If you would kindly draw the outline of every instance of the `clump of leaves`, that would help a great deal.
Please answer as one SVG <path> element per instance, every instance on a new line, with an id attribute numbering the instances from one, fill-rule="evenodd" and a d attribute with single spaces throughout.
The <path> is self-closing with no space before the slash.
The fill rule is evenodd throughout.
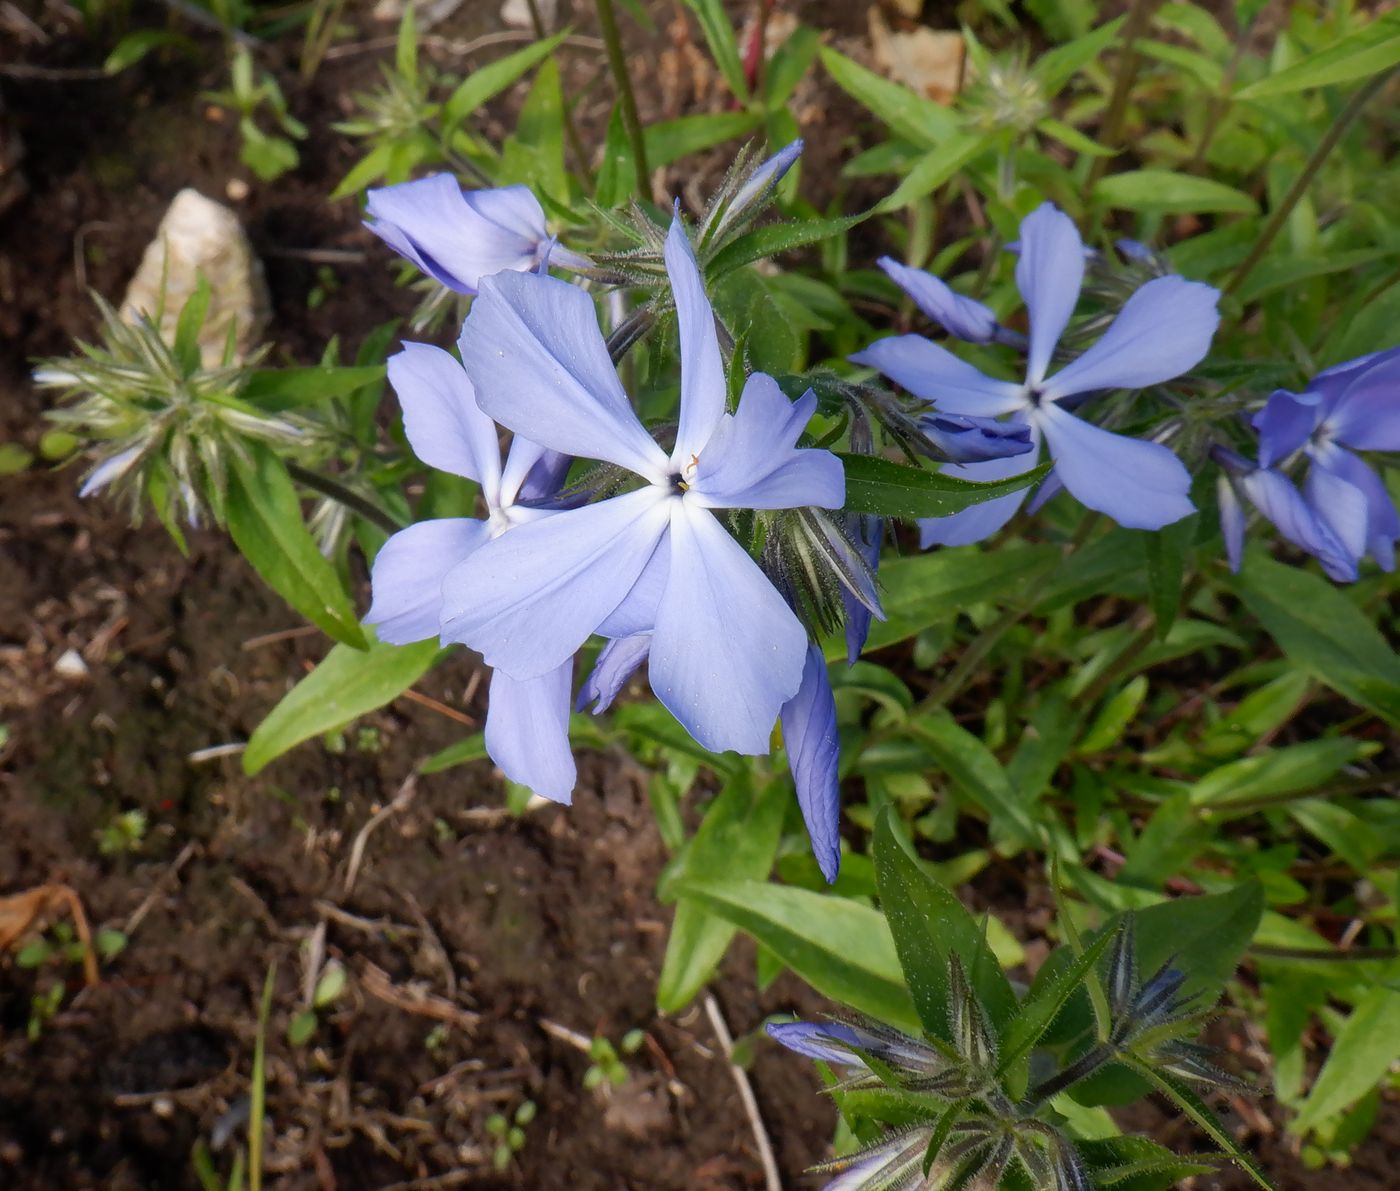
<path id="1" fill-rule="evenodd" d="M 1034 1187 L 1038 1191 L 1080 1191 L 1130 1182 L 1137 1191 L 1165 1191 L 1182 1178 L 1212 1170 L 1214 1155 L 1178 1155 L 1140 1137 L 1087 1138 L 1075 1127 L 1085 1108 L 1124 1103 L 1154 1091 L 1167 1097 L 1263 1188 L 1271 1186 L 1203 1101 L 1200 1093 L 1241 1084 L 1213 1064 L 1209 1050 L 1195 1040 L 1261 911 L 1258 889 L 1248 886 L 1215 898 L 1190 899 L 1116 917 L 1081 938 L 1068 918 L 1062 919 L 1069 943 L 1049 957 L 1024 995 L 1018 997 L 972 916 L 903 847 L 886 812 L 877 825 L 874 855 L 878 888 L 921 1032 L 910 1034 L 861 1017 L 769 1026 L 772 1034 L 786 1045 L 843 1071 L 830 1082 L 833 1096 L 863 1148 L 816 1168 L 835 1175 L 843 1191 L 897 1188 L 922 1191 Z M 1204 908 L 1218 929 L 1213 933 L 1192 930 Z M 1174 939 L 1186 948 L 1176 959 L 1156 957 Z"/>

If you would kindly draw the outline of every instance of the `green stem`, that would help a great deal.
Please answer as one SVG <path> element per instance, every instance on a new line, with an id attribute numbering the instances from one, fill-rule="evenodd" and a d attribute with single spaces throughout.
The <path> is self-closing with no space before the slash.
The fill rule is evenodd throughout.
<path id="1" fill-rule="evenodd" d="M 636 185 L 638 196 L 645 200 L 650 195 L 650 170 L 648 166 L 643 131 L 629 74 L 627 68 L 614 8 L 612 0 L 596 0 L 596 6 L 611 70 L 617 87 L 624 127 L 632 149 L 636 174 Z"/>
<path id="2" fill-rule="evenodd" d="M 1200 169 L 1228 108 L 1238 70 L 1247 52 L 1251 36 L 1258 14 L 1248 21 L 1238 37 L 1235 50 L 1223 76 L 1219 87 L 1208 103 L 1202 135 L 1190 160 L 1184 168 L 1184 173 L 1193 174 Z"/>
<path id="3" fill-rule="evenodd" d="M 1297 204 L 1306 192 L 1330 154 L 1369 102 L 1400 70 L 1398 66 L 1377 75 L 1355 92 L 1314 149 L 1301 171 L 1255 242 L 1249 254 L 1224 288 L 1227 295 L 1235 292 L 1263 257 Z"/>
<path id="4" fill-rule="evenodd" d="M 1126 675 L 1138 661 L 1141 655 L 1156 639 L 1157 628 L 1155 618 L 1140 628 L 1115 661 L 1106 667 L 1099 675 L 1079 696 L 1077 701 L 1089 707 L 1100 698 L 1114 682 Z M 1203 577 L 1196 575 L 1182 588 L 1180 604 L 1183 608 L 1187 607 L 1203 586 Z"/>
<path id="5" fill-rule="evenodd" d="M 292 479 L 330 499 L 334 500 L 390 535 L 405 527 L 386 510 L 337 480 L 306 468 L 292 461 L 287 461 L 287 470 Z"/>
<path id="6" fill-rule="evenodd" d="M 1152 15 L 1160 0 L 1135 0 L 1122 32 L 1123 51 L 1099 138 L 1102 144 L 1117 149 L 1126 115 L 1128 102 L 1137 71 L 1138 57 L 1134 47 L 1135 41 L 1146 32 Z M 1094 157 L 1086 185 L 1091 190 L 1108 166 L 1108 157 Z"/>
<path id="7" fill-rule="evenodd" d="M 1248 950 L 1251 955 L 1273 958 L 1330 962 L 1392 960 L 1400 956 L 1400 949 L 1389 947 L 1359 947 L 1343 949 L 1303 948 L 1261 944 L 1252 944 Z"/>

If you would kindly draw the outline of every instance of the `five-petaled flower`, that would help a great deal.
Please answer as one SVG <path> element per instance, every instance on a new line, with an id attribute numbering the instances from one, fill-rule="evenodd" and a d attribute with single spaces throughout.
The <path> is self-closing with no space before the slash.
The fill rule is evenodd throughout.
<path id="1" fill-rule="evenodd" d="M 792 403 L 769 376 L 750 375 L 734 414 L 726 413 L 727 382 L 713 315 L 688 240 L 677 216 L 664 248 L 680 329 L 681 397 L 674 448 L 667 454 L 640 423 L 619 383 L 587 294 L 576 287 L 539 275 L 504 273 L 484 280 L 459 343 L 481 409 L 520 436 L 560 451 L 613 463 L 646 481 L 630 492 L 531 522 L 486 544 L 444 579 L 443 638 L 479 649 L 488 663 L 522 681 L 550 672 L 572 656 L 591 634 L 623 639 L 649 633 L 650 683 L 658 697 L 702 746 L 753 754 L 767 752 L 773 721 L 803 683 L 808 637 L 797 617 L 746 550 L 729 534 L 715 509 L 840 508 L 845 496 L 841 462 L 829 451 L 796 447 L 817 402 L 811 393 Z"/>
<path id="2" fill-rule="evenodd" d="M 365 225 L 401 255 L 451 290 L 470 295 L 478 292 L 481 279 L 499 271 L 530 271 L 544 263 L 568 269 L 587 269 L 590 260 L 557 244 L 550 238 L 541 204 L 528 187 L 521 185 L 465 192 L 450 174 L 436 174 L 423 179 L 368 191 Z"/>
<path id="3" fill-rule="evenodd" d="M 1219 320 L 1216 289 L 1173 275 L 1150 280 L 1133 293 L 1101 338 L 1087 351 L 1051 375 L 1049 371 L 1055 349 L 1079 298 L 1085 266 L 1084 245 L 1071 220 L 1047 203 L 1023 220 L 1016 280 L 1029 314 L 1028 361 L 1023 383 L 994 379 L 917 334 L 885 338 L 852 357 L 853 362 L 871 365 L 944 413 L 990 418 L 1005 416 L 1028 427 L 1034 442 L 1044 440 L 1054 461 L 1053 480 L 1090 508 L 1106 513 L 1126 527 L 1156 529 L 1188 515 L 1194 507 L 1189 499 L 1190 475 L 1173 453 L 1163 445 L 1122 436 L 1091 425 L 1068 411 L 1075 398 L 1101 390 L 1142 388 L 1169 380 L 1190 369 L 1204 357 Z M 920 521 L 923 544 L 966 544 L 989 536 L 1008 521 L 1024 499 L 1024 492 L 986 502 L 951 516 Z M 982 481 L 1022 474 L 1035 465 L 1038 449 L 1020 455 L 946 469 L 955 474 Z M 943 317 L 980 340 L 991 334 L 967 301 L 944 301 Z"/>

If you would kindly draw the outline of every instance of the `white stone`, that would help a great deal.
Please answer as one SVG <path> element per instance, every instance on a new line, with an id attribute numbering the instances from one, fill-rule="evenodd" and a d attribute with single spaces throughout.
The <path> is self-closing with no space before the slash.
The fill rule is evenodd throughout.
<path id="1" fill-rule="evenodd" d="M 54 672 L 62 677 L 70 679 L 78 679 L 85 678 L 89 673 L 89 668 L 84 660 L 77 650 L 70 648 L 59 657 L 54 664 Z"/>
<path id="2" fill-rule="evenodd" d="M 206 367 L 219 364 L 231 328 L 235 328 L 234 359 L 241 362 L 258 343 L 270 315 L 264 274 L 237 216 L 228 208 L 189 188 L 180 191 L 171 203 L 128 288 L 121 307 L 121 316 L 131 322 L 161 310 L 160 328 L 168 343 L 173 337 L 181 309 L 197 287 L 201 275 L 208 280 L 212 299 L 198 340 Z"/>

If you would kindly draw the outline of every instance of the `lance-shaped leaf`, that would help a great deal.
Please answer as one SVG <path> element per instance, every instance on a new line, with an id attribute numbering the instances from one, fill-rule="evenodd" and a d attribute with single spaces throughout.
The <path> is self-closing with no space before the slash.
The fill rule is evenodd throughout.
<path id="1" fill-rule="evenodd" d="M 948 516 L 989 500 L 1015 493 L 1042 480 L 1050 469 L 1051 464 L 1042 464 L 1020 475 L 985 483 L 966 480 L 940 472 L 898 463 L 875 456 L 839 452 L 846 478 L 846 509 L 907 519 Z"/>
<path id="2" fill-rule="evenodd" d="M 402 646 L 376 642 L 364 651 L 341 644 L 334 646 L 320 664 L 284 697 L 253 732 L 242 760 L 244 771 L 251 775 L 299 743 L 339 727 L 390 702 L 410 687 L 429 670 L 442 652 L 435 639 Z"/>
<path id="3" fill-rule="evenodd" d="M 367 640 L 332 564 L 320 552 L 315 541 L 303 522 L 299 499 L 284 464 L 273 451 L 256 442 L 244 442 L 247 457 L 233 452 L 229 478 L 226 513 L 228 526 L 238 548 L 267 583 L 295 609 L 334 638 L 357 649 L 367 649 Z"/>

